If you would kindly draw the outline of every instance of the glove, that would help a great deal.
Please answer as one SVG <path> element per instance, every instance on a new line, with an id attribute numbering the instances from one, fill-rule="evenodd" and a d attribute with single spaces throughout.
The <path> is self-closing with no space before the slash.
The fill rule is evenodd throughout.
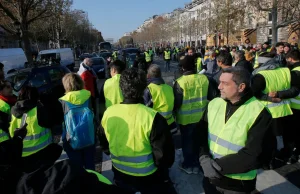
<path id="1" fill-rule="evenodd" d="M 16 128 L 14 132 L 14 138 L 17 137 L 22 139 L 22 140 L 26 137 L 27 133 L 27 128 L 26 130 L 27 124 L 26 122 L 24 126 L 20 128 Z"/>
<path id="2" fill-rule="evenodd" d="M 217 171 L 221 171 L 221 167 L 212 159 L 208 156 L 206 155 L 204 155 L 200 157 L 200 163 L 202 167 L 204 172 L 204 176 L 211 179 L 219 179 L 223 176 Z"/>

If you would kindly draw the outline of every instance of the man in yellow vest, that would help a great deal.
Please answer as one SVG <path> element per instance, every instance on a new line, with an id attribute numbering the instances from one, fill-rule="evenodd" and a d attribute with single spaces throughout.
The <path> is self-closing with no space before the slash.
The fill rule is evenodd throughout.
<path id="1" fill-rule="evenodd" d="M 145 59 L 147 66 L 147 68 L 151 65 L 152 61 L 151 55 L 150 51 L 145 51 L 144 53 Z"/>
<path id="2" fill-rule="evenodd" d="M 264 137 L 271 123 L 272 118 L 270 114 L 266 109 L 253 95 L 250 88 L 250 75 L 245 69 L 238 67 L 232 67 L 230 68 L 222 69 L 222 73 L 220 79 L 219 89 L 221 93 L 221 98 L 215 98 L 210 102 L 203 118 L 199 131 L 198 138 L 201 143 L 200 162 L 204 173 L 203 186 L 205 193 L 209 194 L 212 193 L 235 193 L 244 194 L 253 192 L 256 186 L 257 166 L 259 162 L 258 158 L 262 151 Z"/>
<path id="3" fill-rule="evenodd" d="M 105 111 L 99 130 L 100 145 L 106 154 L 110 154 L 112 161 L 112 169 L 114 173 L 114 180 L 117 185 L 129 188 L 133 191 L 144 193 L 168 193 L 161 186 L 168 184 L 168 175 L 164 172 L 171 167 L 174 161 L 174 147 L 166 119 L 156 111 L 142 104 L 143 93 L 147 85 L 145 73 L 141 70 L 135 68 L 131 68 L 124 71 L 121 76 L 120 83 L 121 88 L 124 98 L 123 104 L 117 104 L 110 107 Z"/>
<path id="4" fill-rule="evenodd" d="M 269 43 L 270 42 L 265 42 L 263 45 L 263 51 L 266 52 L 271 52 L 272 48 Z"/>
<path id="5" fill-rule="evenodd" d="M 123 96 L 120 87 L 120 77 L 122 72 L 125 68 L 125 64 L 121 61 L 120 60 L 116 60 L 110 64 L 110 70 L 111 78 L 107 79 L 100 90 L 100 103 L 105 103 L 105 107 L 107 108 L 115 104 L 120 104 L 123 100 Z"/>
<path id="6" fill-rule="evenodd" d="M 258 43 L 256 49 L 255 57 L 254 64 L 253 68 L 255 69 L 259 66 L 258 59 L 259 55 L 263 52 L 262 44 L 260 43 Z"/>
<path id="7" fill-rule="evenodd" d="M 282 100 L 278 98 L 273 98 L 268 96 L 269 92 L 282 91 L 287 90 L 291 88 L 291 74 L 289 68 L 281 68 L 275 58 L 274 60 L 275 53 L 268 52 L 261 54 L 257 61 L 260 61 L 263 57 L 266 62 L 253 71 L 252 85 L 251 86 L 254 96 L 258 99 L 263 103 L 272 116 L 272 129 L 275 141 L 278 145 L 274 144 L 273 152 L 269 152 L 270 156 L 266 152 L 265 157 L 270 157 L 271 161 L 264 161 L 269 163 L 269 167 L 267 164 L 264 164 L 264 168 L 275 168 L 284 165 L 283 161 L 284 159 L 284 144 L 283 133 L 285 129 L 286 124 L 286 117 L 293 114 L 290 105 L 290 100 L 286 99 Z"/>
<path id="8" fill-rule="evenodd" d="M 294 50 L 289 52 L 286 56 L 288 66 L 291 71 L 291 87 L 289 90 L 279 91 L 273 91 L 269 92 L 268 96 L 272 98 L 278 98 L 282 100 L 286 99 L 290 99 L 291 103 L 290 105 L 293 113 L 290 117 L 288 121 L 286 122 L 285 127 L 283 131 L 283 137 L 287 145 L 286 154 L 288 159 L 287 163 L 290 164 L 297 162 L 300 152 L 300 137 L 299 128 L 298 124 L 300 116 L 300 51 Z"/>
<path id="9" fill-rule="evenodd" d="M 168 46 L 166 49 L 167 50 L 165 50 L 163 55 L 164 57 L 165 63 L 166 61 L 165 68 L 165 72 L 170 72 L 170 66 L 171 56 L 171 52 Z"/>
<path id="10" fill-rule="evenodd" d="M 178 167 L 182 170 L 188 174 L 198 174 L 200 165 L 198 159 L 199 151 L 196 149 L 198 140 L 194 142 L 194 137 L 196 133 L 198 124 L 207 106 L 209 97 L 208 99 L 209 80 L 205 75 L 201 74 L 197 74 L 195 70 L 195 65 L 194 56 L 186 56 L 181 62 L 183 71 L 183 75 L 175 81 L 173 88 L 174 92 L 175 101 L 174 106 L 174 111 L 176 114 L 176 121 L 179 125 L 181 134 L 182 144 L 182 151 L 184 159 L 183 163 Z"/>
<path id="11" fill-rule="evenodd" d="M 148 81 L 148 85 L 144 92 L 144 104 L 148 107 L 152 108 L 158 112 L 166 119 L 170 129 L 170 133 L 175 134 L 177 131 L 177 127 L 173 116 L 174 100 L 174 96 L 172 87 L 166 84 L 165 83 L 161 76 L 161 71 L 159 66 L 155 64 L 152 64 L 148 69 L 147 77 Z"/>

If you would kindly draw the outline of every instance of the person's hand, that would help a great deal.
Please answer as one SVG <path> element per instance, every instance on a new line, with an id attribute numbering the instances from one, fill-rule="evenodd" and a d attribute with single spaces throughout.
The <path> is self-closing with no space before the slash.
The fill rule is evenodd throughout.
<path id="1" fill-rule="evenodd" d="M 268 95 L 270 97 L 275 98 L 277 96 L 277 92 L 269 92 Z"/>
<path id="2" fill-rule="evenodd" d="M 274 103 L 279 103 L 283 100 L 282 99 L 278 98 L 272 98 L 271 102 L 272 101 Z"/>
<path id="3" fill-rule="evenodd" d="M 217 171 L 221 171 L 222 170 L 220 166 L 212 159 L 207 155 L 204 155 L 200 157 L 200 163 L 202 167 L 204 172 L 204 176 L 211 179 L 219 179 L 223 176 Z"/>
<path id="4" fill-rule="evenodd" d="M 14 137 L 17 137 L 23 140 L 26 136 L 27 134 L 27 130 L 26 126 L 27 128 L 27 124 L 26 122 L 24 126 L 20 128 L 16 128 L 14 132 Z"/>

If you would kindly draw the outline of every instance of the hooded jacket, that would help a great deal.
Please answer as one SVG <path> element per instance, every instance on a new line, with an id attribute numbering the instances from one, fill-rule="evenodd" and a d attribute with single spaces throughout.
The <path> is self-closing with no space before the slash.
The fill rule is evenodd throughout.
<path id="1" fill-rule="evenodd" d="M 80 65 L 79 71 L 77 72 L 81 77 L 84 82 L 84 88 L 89 91 L 90 91 L 92 96 L 95 97 L 97 97 L 97 87 L 96 82 L 97 76 L 93 69 L 90 67 L 86 65 L 82 62 Z"/>

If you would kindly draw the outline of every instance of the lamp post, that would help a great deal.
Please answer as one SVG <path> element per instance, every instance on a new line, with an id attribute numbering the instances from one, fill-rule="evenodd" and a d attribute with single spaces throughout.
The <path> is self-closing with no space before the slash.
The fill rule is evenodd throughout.
<path id="1" fill-rule="evenodd" d="M 15 26 L 17 31 L 16 34 L 18 38 L 18 42 L 19 48 L 22 48 L 21 39 L 21 23 L 17 21 L 14 22 L 14 26 Z"/>

